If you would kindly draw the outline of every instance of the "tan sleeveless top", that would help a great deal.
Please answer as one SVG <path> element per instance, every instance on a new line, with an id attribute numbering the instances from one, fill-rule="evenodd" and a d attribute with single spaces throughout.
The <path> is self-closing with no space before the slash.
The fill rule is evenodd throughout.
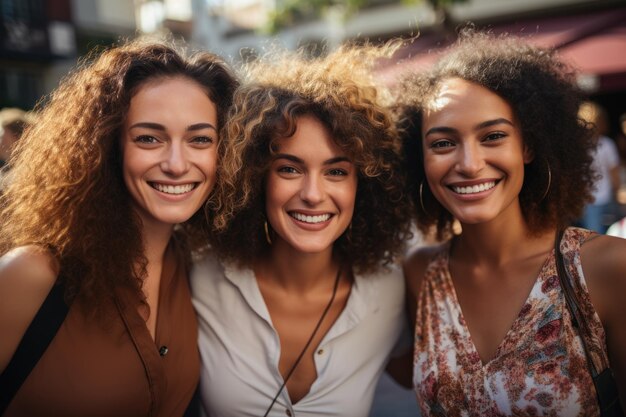
<path id="1" fill-rule="evenodd" d="M 444 245 L 441 250 L 431 261 L 426 270 L 419 296 L 415 340 L 414 383 L 423 416 L 547 416 L 590 417 L 599 416 L 596 394 L 581 341 L 565 302 L 556 270 L 554 251 L 546 260 L 527 299 L 492 360 L 483 364 L 473 343 L 458 302 L 448 267 L 449 245 Z M 565 233 L 560 247 L 581 302 L 580 309 L 595 336 L 595 349 L 606 350 L 604 329 L 590 301 L 580 261 L 580 246 L 592 234 L 588 230 L 569 228 Z"/>
<path id="2" fill-rule="evenodd" d="M 69 416 L 117 416 L 158 416 L 169 417 L 182 416 L 195 390 L 199 376 L 199 356 L 197 346 L 197 321 L 191 302 L 186 269 L 170 243 L 165 257 L 160 286 L 159 303 L 155 340 L 151 336 L 145 322 L 138 312 L 139 300 L 128 292 L 118 291 L 114 301 L 105 307 L 107 317 L 104 324 L 86 319 L 75 302 L 57 334 L 6 410 L 4 417 Z"/>

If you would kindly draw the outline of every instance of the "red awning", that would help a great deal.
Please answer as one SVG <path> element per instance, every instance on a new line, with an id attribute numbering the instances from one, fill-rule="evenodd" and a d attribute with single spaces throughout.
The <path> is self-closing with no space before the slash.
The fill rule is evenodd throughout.
<path id="1" fill-rule="evenodd" d="M 596 77 L 599 81 L 596 87 L 600 90 L 615 89 L 626 89 L 626 7 L 608 10 L 581 15 L 563 16 L 530 20 L 485 27 L 494 33 L 508 33 L 526 38 L 531 42 L 541 46 L 557 49 L 562 59 L 571 64 L 579 70 L 581 74 Z M 398 63 L 381 68 L 379 74 L 385 82 L 393 84 L 401 74 L 407 71 L 418 71 L 432 65 L 445 48 L 452 43 L 453 39 L 446 39 L 441 35 L 434 33 L 425 35 L 423 39 L 418 38 L 400 53 L 400 59 Z"/>

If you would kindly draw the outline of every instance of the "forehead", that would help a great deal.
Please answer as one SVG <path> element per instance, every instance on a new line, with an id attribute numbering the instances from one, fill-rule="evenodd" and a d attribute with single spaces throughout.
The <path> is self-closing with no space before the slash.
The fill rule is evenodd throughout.
<path id="1" fill-rule="evenodd" d="M 462 117 L 466 119 L 479 119 L 488 120 L 492 118 L 505 117 L 513 121 L 513 110 L 507 101 L 494 92 L 478 84 L 459 78 L 448 78 L 440 82 L 434 94 L 425 102 L 423 116 L 425 125 L 434 120 L 454 120 Z"/>
<path id="2" fill-rule="evenodd" d="M 209 97 L 202 85 L 186 77 L 159 77 L 140 84 L 131 98 L 126 120 L 137 119 L 162 119 L 166 121 L 180 121 L 198 123 L 199 119 L 208 118 L 212 120 L 217 118 L 217 107 Z"/>
<path id="3" fill-rule="evenodd" d="M 273 141 L 273 148 L 280 153 L 290 153 L 299 154 L 309 157 L 314 157 L 320 155 L 330 155 L 335 156 L 344 155 L 344 153 L 334 140 L 330 131 L 327 126 L 314 116 L 309 115 L 299 116 L 296 120 L 296 129 L 293 135 L 286 137 L 280 137 Z"/>

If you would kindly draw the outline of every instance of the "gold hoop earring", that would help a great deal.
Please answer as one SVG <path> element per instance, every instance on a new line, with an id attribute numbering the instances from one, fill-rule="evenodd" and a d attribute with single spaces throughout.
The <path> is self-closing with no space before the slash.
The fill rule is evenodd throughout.
<path id="1" fill-rule="evenodd" d="M 546 163 L 548 171 L 548 179 L 547 186 L 539 202 L 543 201 L 548 194 L 550 190 L 552 178 L 550 166 L 548 161 L 546 159 Z"/>
<path id="2" fill-rule="evenodd" d="M 429 212 L 426 209 L 423 200 L 423 181 L 421 181 L 419 187 L 419 198 L 420 206 L 423 211 L 427 216 L 432 218 L 434 216 L 431 216 Z"/>
<path id="3" fill-rule="evenodd" d="M 266 240 L 269 245 L 272 245 L 272 241 L 270 236 L 268 223 L 267 220 L 264 223 L 264 228 L 265 236 Z"/>

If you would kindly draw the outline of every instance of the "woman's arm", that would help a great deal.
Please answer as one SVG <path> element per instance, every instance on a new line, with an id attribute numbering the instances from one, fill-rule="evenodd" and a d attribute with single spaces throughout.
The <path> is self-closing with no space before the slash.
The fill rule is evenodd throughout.
<path id="1" fill-rule="evenodd" d="M 435 249 L 431 247 L 422 247 L 415 250 L 406 257 L 403 268 L 406 285 L 407 311 L 409 326 L 409 330 L 412 340 L 414 335 L 417 306 L 417 302 L 419 295 L 419 291 L 424 273 Z M 412 388 L 413 374 L 413 347 L 404 354 L 391 359 L 386 369 L 388 373 L 396 382 L 405 387 Z"/>
<path id="2" fill-rule="evenodd" d="M 26 246 L 14 249 L 0 257 L 0 340 L 0 372 L 4 371 L 11 359 L 25 332 L 56 281 L 58 273 L 58 264 L 52 255 L 44 249 L 34 246 Z"/>
<path id="3" fill-rule="evenodd" d="M 581 250 L 581 260 L 591 300 L 601 320 L 606 333 L 609 361 L 617 382 L 623 409 L 626 409 L 626 257 L 626 239 L 601 235 L 584 244 Z"/>

